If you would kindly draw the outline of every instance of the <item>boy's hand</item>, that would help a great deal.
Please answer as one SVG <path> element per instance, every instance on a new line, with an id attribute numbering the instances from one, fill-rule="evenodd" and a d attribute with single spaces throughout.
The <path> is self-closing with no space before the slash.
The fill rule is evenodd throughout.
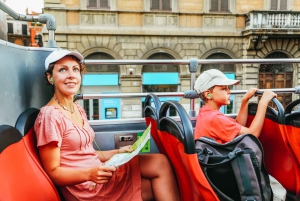
<path id="1" fill-rule="evenodd" d="M 256 88 L 250 88 L 244 96 L 243 99 L 245 99 L 247 101 L 252 98 L 255 94 L 256 91 L 257 93 L 258 89 Z"/>
<path id="2" fill-rule="evenodd" d="M 277 97 L 277 94 L 272 91 L 268 89 L 269 90 L 265 90 L 261 98 L 260 102 L 266 105 L 268 105 L 268 104 L 272 98 Z"/>

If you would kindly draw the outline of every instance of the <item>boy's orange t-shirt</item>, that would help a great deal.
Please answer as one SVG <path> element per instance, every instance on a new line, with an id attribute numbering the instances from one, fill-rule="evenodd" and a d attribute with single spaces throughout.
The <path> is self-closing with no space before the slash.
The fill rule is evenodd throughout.
<path id="1" fill-rule="evenodd" d="M 204 136 L 209 137 L 214 139 L 218 142 L 223 144 L 234 139 L 238 134 L 241 128 L 241 125 L 237 123 L 238 122 L 234 119 L 226 116 L 219 111 L 218 110 L 214 110 L 207 106 L 203 106 L 199 111 L 195 128 L 194 134 L 194 138 L 197 139 Z"/>

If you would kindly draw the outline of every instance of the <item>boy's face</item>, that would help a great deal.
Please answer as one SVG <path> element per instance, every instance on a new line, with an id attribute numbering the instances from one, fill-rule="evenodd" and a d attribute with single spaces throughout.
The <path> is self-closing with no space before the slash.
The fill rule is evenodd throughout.
<path id="1" fill-rule="evenodd" d="M 211 93 L 213 98 L 212 99 L 216 104 L 220 106 L 225 105 L 229 105 L 230 103 L 230 96 L 231 92 L 229 88 L 231 86 L 215 86 Z"/>

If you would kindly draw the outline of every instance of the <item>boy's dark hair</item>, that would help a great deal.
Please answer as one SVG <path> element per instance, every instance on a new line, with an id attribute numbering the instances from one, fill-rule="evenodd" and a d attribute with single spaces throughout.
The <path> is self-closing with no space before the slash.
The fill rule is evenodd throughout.
<path id="1" fill-rule="evenodd" d="M 206 98 L 204 94 L 206 92 L 201 92 L 203 93 L 198 94 L 201 100 L 205 102 L 207 102 L 208 99 Z M 212 92 L 215 86 L 212 87 L 208 89 L 208 90 Z"/>

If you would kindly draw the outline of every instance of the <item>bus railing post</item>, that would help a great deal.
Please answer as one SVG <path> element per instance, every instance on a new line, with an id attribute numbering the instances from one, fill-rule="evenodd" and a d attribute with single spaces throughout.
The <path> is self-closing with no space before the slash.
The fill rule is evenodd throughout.
<path id="1" fill-rule="evenodd" d="M 196 73 L 198 69 L 198 60 L 196 58 L 192 58 L 190 59 L 189 70 L 191 75 L 190 84 L 190 88 L 191 86 L 190 90 L 194 90 L 194 86 Z M 195 105 L 195 99 L 190 99 L 190 108 L 189 115 L 190 117 L 194 117 L 196 116 Z"/>

